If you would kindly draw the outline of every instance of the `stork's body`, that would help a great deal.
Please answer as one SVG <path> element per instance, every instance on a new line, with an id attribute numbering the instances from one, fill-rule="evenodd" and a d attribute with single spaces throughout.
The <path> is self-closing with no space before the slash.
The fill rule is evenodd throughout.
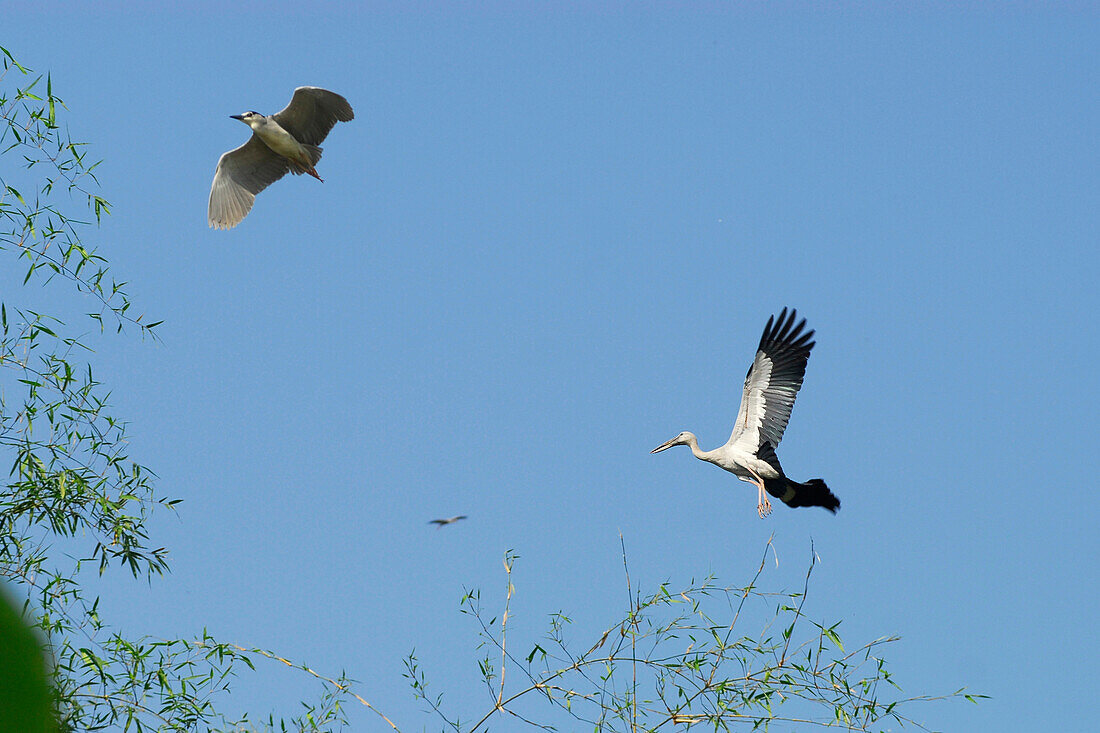
<path id="1" fill-rule="evenodd" d="M 835 514 L 841 503 L 820 478 L 800 483 L 786 477 L 775 453 L 787 425 L 795 398 L 801 386 L 813 341 L 813 331 L 802 332 L 805 320 L 795 325 L 796 312 L 785 309 L 776 317 L 769 318 L 754 360 L 746 376 L 741 404 L 733 431 L 727 443 L 711 451 L 701 451 L 694 433 L 685 431 L 651 452 L 656 453 L 676 445 L 688 445 L 694 456 L 724 469 L 758 488 L 758 512 L 762 518 L 771 512 L 770 494 L 792 507 L 821 506 Z"/>
<path id="2" fill-rule="evenodd" d="M 726 444 L 710 451 L 704 451 L 700 449 L 695 435 L 689 432 L 682 433 L 686 438 L 685 442 L 691 449 L 695 457 L 711 463 L 732 473 L 740 479 L 753 484 L 757 478 L 768 479 L 777 479 L 781 477 L 782 473 L 766 462 L 752 455 L 733 450 Z"/>

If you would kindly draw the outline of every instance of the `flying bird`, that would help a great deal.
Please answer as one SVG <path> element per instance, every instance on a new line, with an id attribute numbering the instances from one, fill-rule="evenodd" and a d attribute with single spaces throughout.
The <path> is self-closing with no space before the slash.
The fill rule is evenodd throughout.
<path id="1" fill-rule="evenodd" d="M 429 524 L 436 524 L 437 528 L 463 520 L 467 518 L 466 515 L 459 515 L 444 519 L 435 519 L 430 521 Z"/>
<path id="2" fill-rule="evenodd" d="M 299 87 L 295 91 L 290 104 L 278 113 L 268 116 L 252 111 L 230 117 L 248 125 L 254 133 L 245 144 L 222 155 L 217 166 L 211 190 L 208 211 L 209 226 L 218 229 L 229 229 L 240 223 L 250 211 L 257 194 L 289 172 L 295 175 L 306 173 L 322 181 L 315 168 L 322 155 L 320 144 L 338 121 L 350 121 L 354 116 L 351 106 L 343 96 L 318 87 Z"/>
<path id="3" fill-rule="evenodd" d="M 758 513 L 762 519 L 772 512 L 768 493 L 791 507 L 821 506 L 833 513 L 840 507 L 840 501 L 819 477 L 800 484 L 784 474 L 775 452 L 786 429 L 797 393 L 802 385 L 810 352 L 814 345 L 812 329 L 803 333 L 805 318 L 795 325 L 796 311 L 784 308 L 778 316 L 769 317 L 752 364 L 746 376 L 740 408 L 731 436 L 726 444 L 710 451 L 700 450 L 696 436 L 687 430 L 653 450 L 655 454 L 677 445 L 689 445 L 694 456 L 733 473 L 740 479 L 758 488 Z"/>

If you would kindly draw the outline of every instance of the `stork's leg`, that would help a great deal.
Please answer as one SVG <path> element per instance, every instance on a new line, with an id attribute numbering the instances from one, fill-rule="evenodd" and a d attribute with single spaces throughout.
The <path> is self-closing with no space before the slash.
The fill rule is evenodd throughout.
<path id="1" fill-rule="evenodd" d="M 758 513 L 761 518 L 765 518 L 771 513 L 772 509 L 771 503 L 767 497 L 764 486 L 764 482 L 756 472 L 749 468 L 749 471 L 755 480 L 751 482 L 758 488 Z"/>
<path id="2" fill-rule="evenodd" d="M 323 183 L 323 179 L 321 178 L 313 167 L 308 168 L 305 172 Z"/>

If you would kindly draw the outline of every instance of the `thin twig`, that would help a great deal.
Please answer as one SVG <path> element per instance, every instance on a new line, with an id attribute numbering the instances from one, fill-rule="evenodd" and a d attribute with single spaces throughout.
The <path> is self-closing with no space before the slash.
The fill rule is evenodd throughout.
<path id="1" fill-rule="evenodd" d="M 794 628 L 801 615 L 802 608 L 806 600 L 808 592 L 808 586 L 817 558 L 814 548 L 813 540 L 811 538 L 811 559 L 804 582 L 804 587 L 798 607 L 796 610 L 795 618 L 790 627 L 790 632 L 787 636 L 779 664 L 783 666 L 786 660 L 787 652 L 790 642 L 794 635 Z"/>
<path id="2" fill-rule="evenodd" d="M 400 730 L 387 716 L 354 691 L 348 685 L 321 674 L 302 664 L 297 664 L 273 653 L 259 648 L 250 649 L 231 643 L 223 644 L 246 654 L 257 654 L 282 663 L 292 668 L 304 671 L 318 679 L 330 684 L 340 691 L 353 697 L 364 706 L 371 710 L 389 724 L 394 731 Z M 210 644 L 200 641 L 185 642 L 197 648 L 211 648 Z"/>
<path id="3" fill-rule="evenodd" d="M 625 542 L 620 529 L 619 535 L 625 576 L 627 584 L 629 615 L 631 630 L 632 694 L 631 692 L 632 710 L 631 730 L 637 732 L 637 664 L 636 647 L 637 625 L 637 615 L 641 606 L 635 602 L 634 594 L 632 589 L 625 548 Z"/>
<path id="4" fill-rule="evenodd" d="M 504 565 L 506 571 L 507 585 L 505 609 L 502 619 L 501 632 L 501 658 L 500 681 L 499 690 L 496 702 L 496 708 L 501 709 L 504 692 L 507 654 L 506 649 L 506 641 L 507 625 L 509 617 L 510 603 L 513 594 L 514 588 L 511 578 L 512 566 L 511 557 L 506 555 Z"/>

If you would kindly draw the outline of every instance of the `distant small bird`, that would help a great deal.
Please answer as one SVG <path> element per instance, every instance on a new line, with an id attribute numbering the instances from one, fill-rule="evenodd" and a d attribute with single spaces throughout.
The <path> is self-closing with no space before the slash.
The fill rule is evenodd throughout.
<path id="1" fill-rule="evenodd" d="M 351 106 L 342 95 L 317 87 L 299 87 L 295 91 L 290 104 L 282 111 L 270 116 L 251 111 L 230 117 L 248 125 L 253 131 L 252 137 L 243 145 L 222 155 L 218 163 L 210 194 L 208 213 L 209 226 L 218 229 L 229 229 L 240 223 L 250 211 L 256 195 L 288 172 L 298 175 L 305 173 L 322 180 L 314 168 L 323 153 L 320 144 L 338 121 L 350 121 L 354 116 Z"/>
<path id="2" fill-rule="evenodd" d="M 442 527 L 442 526 L 451 524 L 467 518 L 467 515 L 459 515 L 444 519 L 435 519 L 430 521 L 429 524 L 436 524 L 438 529 Z"/>
<path id="3" fill-rule="evenodd" d="M 696 436 L 686 431 L 651 451 L 657 453 L 676 445 L 689 445 L 695 457 L 715 464 L 758 488 L 758 513 L 762 519 L 772 511 L 765 491 L 792 507 L 821 506 L 835 514 L 841 502 L 828 488 L 823 480 L 815 478 L 801 484 L 785 476 L 775 452 L 786 428 L 796 396 L 802 384 L 811 349 L 816 344 L 811 340 L 814 330 L 803 333 L 805 319 L 794 325 L 797 311 L 784 308 L 778 316 L 769 317 L 754 360 L 746 376 L 741 404 L 731 437 L 725 445 L 710 451 L 700 451 Z"/>

